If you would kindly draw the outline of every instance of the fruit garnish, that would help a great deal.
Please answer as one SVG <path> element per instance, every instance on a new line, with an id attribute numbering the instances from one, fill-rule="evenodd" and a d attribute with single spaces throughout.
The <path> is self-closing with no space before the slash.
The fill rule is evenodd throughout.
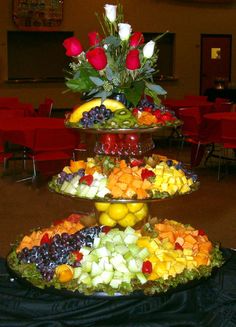
<path id="1" fill-rule="evenodd" d="M 51 240 L 48 234 L 49 233 L 45 233 L 42 237 L 40 243 L 40 245 L 47 243 L 47 244 L 51 243 Z"/>
<path id="2" fill-rule="evenodd" d="M 144 170 L 143 168 L 141 174 L 142 180 L 149 179 L 150 177 L 154 177 L 156 176 L 154 172 L 151 170 L 145 168 Z"/>
<path id="3" fill-rule="evenodd" d="M 85 175 L 81 177 L 79 181 L 80 184 L 84 184 L 90 186 L 92 184 L 93 180 L 93 175 Z"/>
<path id="4" fill-rule="evenodd" d="M 75 258 L 76 261 L 81 261 L 83 258 L 83 254 L 81 252 L 77 251 L 73 251 L 72 253 Z"/>
<path id="5" fill-rule="evenodd" d="M 206 235 L 205 231 L 203 229 L 199 229 L 198 231 L 198 235 L 204 236 L 205 235 Z"/>
<path id="6" fill-rule="evenodd" d="M 111 227 L 109 226 L 102 226 L 102 232 L 106 234 L 111 230 Z"/>
<path id="7" fill-rule="evenodd" d="M 142 159 L 138 159 L 134 158 L 130 160 L 130 163 L 131 167 L 135 167 L 135 166 L 139 167 L 143 165 L 144 164 L 144 160 Z"/>
<path id="8" fill-rule="evenodd" d="M 175 242 L 175 250 L 183 250 L 183 247 L 177 242 Z"/>
<path id="9" fill-rule="evenodd" d="M 144 261 L 142 267 L 142 272 L 145 274 L 151 274 L 152 272 L 152 263 L 148 260 L 146 261 Z"/>

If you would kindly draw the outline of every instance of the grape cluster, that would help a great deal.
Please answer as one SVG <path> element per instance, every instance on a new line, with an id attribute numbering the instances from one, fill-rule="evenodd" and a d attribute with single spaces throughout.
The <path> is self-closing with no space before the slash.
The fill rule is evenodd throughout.
<path id="1" fill-rule="evenodd" d="M 77 175 L 81 177 L 85 175 L 85 170 L 83 169 L 79 169 L 77 172 L 73 173 L 67 173 L 64 171 L 60 172 L 57 179 L 57 183 L 58 185 L 62 185 L 65 180 L 69 182 L 76 176 L 77 176 Z"/>
<path id="2" fill-rule="evenodd" d="M 96 226 L 94 227 L 85 228 L 73 234 L 63 233 L 61 235 L 57 234 L 52 237 L 50 243 L 45 243 L 39 246 L 35 246 L 31 249 L 25 248 L 20 252 L 17 255 L 19 262 L 23 264 L 35 264 L 37 268 L 41 274 L 43 279 L 47 281 L 51 281 L 54 275 L 55 269 L 58 265 L 69 263 L 70 256 L 73 251 L 79 251 L 81 247 L 86 246 L 91 247 L 93 243 L 94 238 L 99 235 L 102 230 L 102 226 Z M 75 261 L 75 267 L 77 264 Z"/>
<path id="3" fill-rule="evenodd" d="M 113 117 L 113 112 L 109 109 L 107 109 L 105 105 L 102 104 L 101 106 L 97 106 L 93 108 L 88 111 L 83 112 L 83 117 L 81 118 L 80 123 L 82 126 L 83 127 L 92 127 L 97 124 L 102 125 L 104 122 Z"/>

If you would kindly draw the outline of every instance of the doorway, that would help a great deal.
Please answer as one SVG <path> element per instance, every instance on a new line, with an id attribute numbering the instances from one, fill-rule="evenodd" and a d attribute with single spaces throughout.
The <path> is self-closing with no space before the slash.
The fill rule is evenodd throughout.
<path id="1" fill-rule="evenodd" d="M 232 39 L 232 35 L 206 34 L 201 34 L 201 57 L 200 80 L 200 94 L 204 94 L 207 89 L 212 88 L 224 88 L 231 79 L 231 57 Z"/>

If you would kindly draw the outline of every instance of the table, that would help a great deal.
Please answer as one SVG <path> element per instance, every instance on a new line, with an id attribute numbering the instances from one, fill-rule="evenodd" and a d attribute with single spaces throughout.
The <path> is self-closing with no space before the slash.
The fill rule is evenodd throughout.
<path id="1" fill-rule="evenodd" d="M 223 143 L 222 138 L 222 125 L 225 121 L 230 120 L 235 122 L 235 138 L 236 136 L 236 112 L 224 112 L 220 113 L 210 113 L 203 116 L 202 129 L 202 138 L 210 142 L 217 143 Z"/>
<path id="2" fill-rule="evenodd" d="M 0 119 L 0 131 L 3 141 L 9 141 L 12 143 L 21 145 L 27 147 L 31 148 L 34 142 L 34 136 L 36 129 L 43 129 L 47 128 L 54 129 L 62 129 L 66 128 L 64 125 L 64 119 L 58 118 L 50 118 L 24 117 L 26 118 L 4 119 Z M 72 130 L 68 130 L 68 132 L 72 132 Z"/>
<path id="3" fill-rule="evenodd" d="M 16 280 L 10 281 L 10 276 L 5 266 L 5 260 L 0 258 L 0 326 L 5 327 L 24 327 L 29 326 L 46 327 L 62 327 L 66 326 L 83 327 L 91 327 L 95 326 L 110 327 L 135 327 L 201 327 L 233 327 L 236 323 L 236 252 L 229 249 L 222 249 L 231 258 L 215 273 L 213 273 L 211 277 L 192 288 L 171 294 L 165 294 L 160 296 L 116 297 L 111 298 L 86 296 L 62 295 L 58 293 L 47 292 L 22 283 Z"/>
<path id="4" fill-rule="evenodd" d="M 163 104 L 169 109 L 175 112 L 176 115 L 179 119 L 178 110 L 181 108 L 194 107 L 198 107 L 201 115 L 203 115 L 207 113 L 215 111 L 214 110 L 214 104 L 211 102 L 195 100 L 183 99 L 179 100 L 171 99 L 167 99 L 163 101 Z"/>
<path id="5" fill-rule="evenodd" d="M 23 112 L 23 116 L 27 117 L 31 117 L 35 116 L 35 113 L 33 105 L 25 103 L 18 103 L 10 106 L 6 104 L 0 104 L 0 110 L 21 110 Z"/>

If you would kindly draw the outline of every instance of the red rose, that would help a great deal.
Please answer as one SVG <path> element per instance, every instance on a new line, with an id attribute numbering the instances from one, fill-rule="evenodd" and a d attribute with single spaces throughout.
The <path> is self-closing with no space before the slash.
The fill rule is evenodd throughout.
<path id="1" fill-rule="evenodd" d="M 131 47 L 136 47 L 144 43 L 144 37 L 142 33 L 140 32 L 134 32 L 131 36 L 129 42 Z"/>
<path id="2" fill-rule="evenodd" d="M 69 56 L 76 56 L 80 54 L 83 51 L 82 46 L 80 42 L 77 38 L 73 36 L 73 37 L 68 38 L 64 40 L 63 45 L 65 47 L 66 51 L 66 55 Z"/>
<path id="3" fill-rule="evenodd" d="M 137 49 L 133 49 L 129 51 L 126 58 L 126 68 L 130 70 L 134 70 L 140 68 L 140 66 L 139 51 Z"/>
<path id="4" fill-rule="evenodd" d="M 88 33 L 89 42 L 90 46 L 94 46 L 100 43 L 102 39 L 98 32 L 95 31 L 93 32 Z"/>
<path id="5" fill-rule="evenodd" d="M 106 54 L 103 48 L 99 47 L 98 47 L 91 50 L 90 50 L 86 53 L 86 57 L 89 63 L 97 70 L 101 70 L 105 68 L 107 64 L 107 59 Z"/>

